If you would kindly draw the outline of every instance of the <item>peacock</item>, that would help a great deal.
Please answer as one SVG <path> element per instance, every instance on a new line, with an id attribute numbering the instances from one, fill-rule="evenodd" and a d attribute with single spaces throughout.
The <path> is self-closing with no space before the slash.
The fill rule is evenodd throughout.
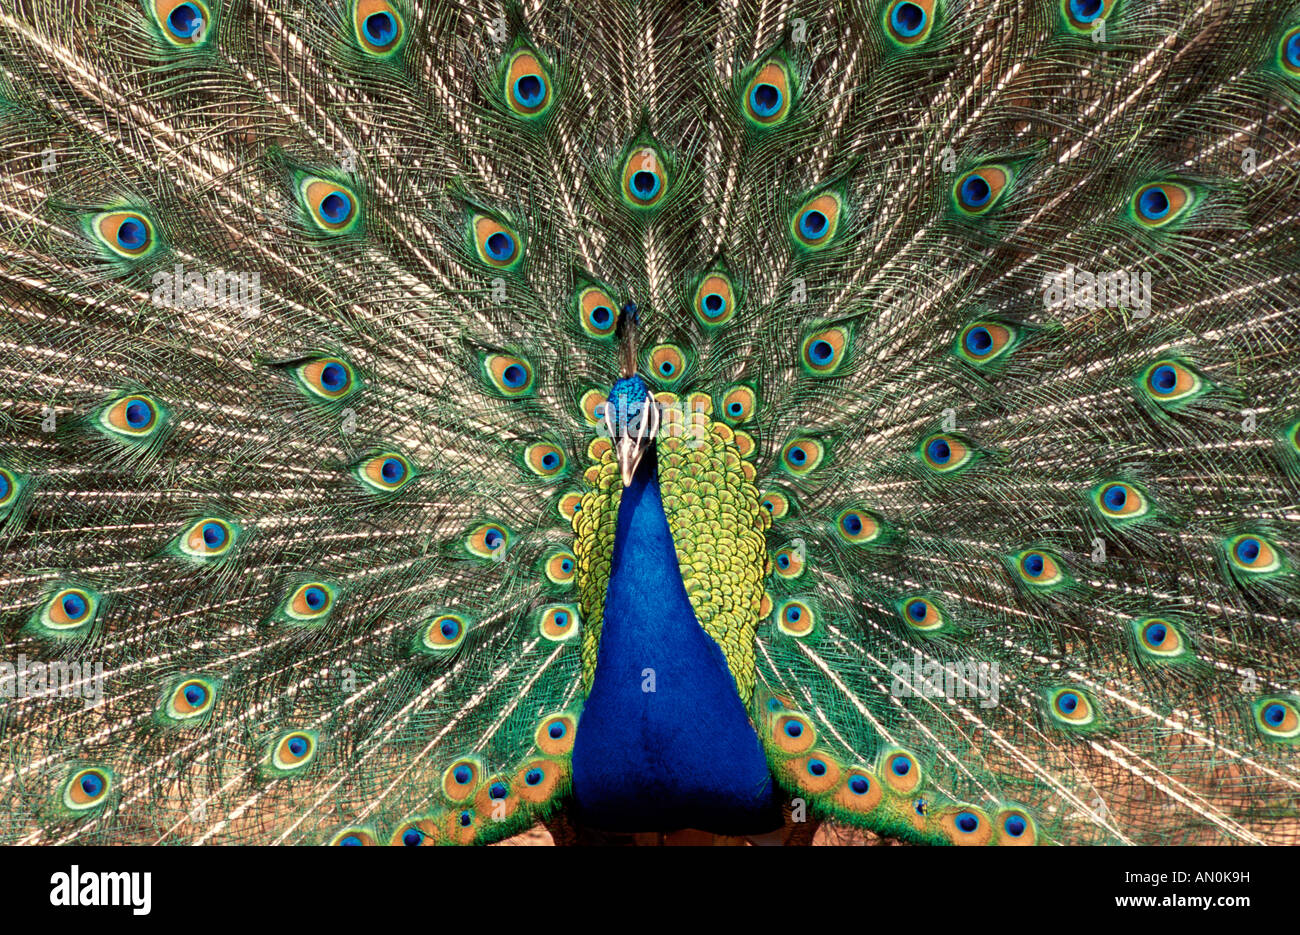
<path id="1" fill-rule="evenodd" d="M 1300 843 L 1300 7 L 1263 0 L 359 0 L 7 0 L 0 26 L 0 842 L 30 844 L 490 844 L 544 822 L 578 836 L 698 833 L 770 844 L 822 822 L 921 845 Z"/>

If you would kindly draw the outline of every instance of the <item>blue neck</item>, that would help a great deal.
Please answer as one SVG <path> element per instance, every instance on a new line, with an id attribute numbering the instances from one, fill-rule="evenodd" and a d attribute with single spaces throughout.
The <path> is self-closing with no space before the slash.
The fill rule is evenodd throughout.
<path id="1" fill-rule="evenodd" d="M 622 493 L 593 687 L 583 707 L 573 755 L 574 790 L 583 823 L 608 831 L 667 831 L 686 827 L 731 834 L 766 832 L 781 825 L 767 762 L 719 646 L 700 626 L 684 588 L 659 489 L 656 455 L 652 446 L 643 459 L 632 483 Z"/>

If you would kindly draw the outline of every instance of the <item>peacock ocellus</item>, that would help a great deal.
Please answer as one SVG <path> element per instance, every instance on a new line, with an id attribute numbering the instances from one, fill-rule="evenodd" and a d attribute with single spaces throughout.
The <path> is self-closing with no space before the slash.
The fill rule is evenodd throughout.
<path id="1" fill-rule="evenodd" d="M 377 0 L 7 0 L 0 21 L 0 841 L 12 843 L 493 843 L 548 818 L 605 833 L 701 831 L 767 840 L 785 824 L 828 820 L 927 844 L 1300 842 L 1300 244 L 1300 8 L 1265 0 L 881 0 L 733 3 L 582 0 L 574 5 Z"/>

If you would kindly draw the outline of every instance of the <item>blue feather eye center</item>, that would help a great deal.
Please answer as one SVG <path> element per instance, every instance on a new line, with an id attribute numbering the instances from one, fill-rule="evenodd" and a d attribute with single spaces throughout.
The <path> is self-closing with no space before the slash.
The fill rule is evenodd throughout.
<path id="1" fill-rule="evenodd" d="M 1059 709 L 1066 713 L 1072 713 L 1079 707 L 1079 697 L 1075 694 L 1071 692 L 1066 692 L 1059 697 L 1057 702 Z"/>
<path id="2" fill-rule="evenodd" d="M 399 459 L 390 457 L 385 459 L 381 467 L 381 474 L 384 480 L 391 484 L 395 484 L 401 481 L 406 473 L 406 467 Z"/>
<path id="3" fill-rule="evenodd" d="M 1178 381 L 1178 374 L 1172 366 L 1165 364 L 1157 367 L 1151 373 L 1150 382 L 1153 389 L 1162 396 L 1170 393 L 1176 388 Z"/>
<path id="4" fill-rule="evenodd" d="M 468 784 L 473 778 L 473 771 L 469 766 L 462 765 L 456 767 L 453 773 L 453 777 L 456 783 L 463 785 Z"/>
<path id="5" fill-rule="evenodd" d="M 778 556 L 777 561 L 778 566 L 784 569 L 788 568 L 790 564 L 790 558 L 787 553 L 783 553 Z"/>
<path id="6" fill-rule="evenodd" d="M 908 37 L 914 36 L 921 32 L 925 25 L 926 19 L 926 11 L 917 4 L 905 1 L 896 5 L 891 13 L 891 25 L 901 36 Z"/>
<path id="7" fill-rule="evenodd" d="M 561 721 L 556 721 L 551 724 L 548 729 L 548 735 L 553 739 L 562 739 L 567 732 L 565 724 Z"/>
<path id="8" fill-rule="evenodd" d="M 203 19 L 200 11 L 191 3 L 183 3 L 172 10 L 167 19 L 168 30 L 177 38 L 190 38 L 203 27 Z"/>
<path id="9" fill-rule="evenodd" d="M 568 626 L 569 622 L 569 616 L 567 612 L 561 610 L 554 613 L 552 620 L 553 624 L 558 628 L 562 629 Z"/>
<path id="10" fill-rule="evenodd" d="M 71 593 L 64 596 L 61 603 L 64 614 L 70 619 L 75 620 L 81 617 L 87 612 L 88 606 L 87 601 L 80 595 L 75 593 Z"/>
<path id="11" fill-rule="evenodd" d="M 184 692 L 184 696 L 188 704 L 194 707 L 200 706 L 206 698 L 206 692 L 200 685 L 191 685 L 186 687 Z"/>
<path id="12" fill-rule="evenodd" d="M 1168 629 L 1166 625 L 1162 623 L 1152 623 L 1147 626 L 1144 633 L 1145 638 L 1149 644 L 1158 646 L 1163 644 L 1168 634 Z"/>
<path id="13" fill-rule="evenodd" d="M 1285 43 L 1285 56 L 1288 63 L 1295 68 L 1300 69 L 1300 31 L 1294 31 L 1288 38 Z"/>
<path id="14" fill-rule="evenodd" d="M 820 239 L 827 231 L 829 224 L 827 217 L 822 211 L 815 209 L 808 209 L 800 216 L 799 225 L 800 233 L 805 237 L 812 240 Z"/>
<path id="15" fill-rule="evenodd" d="M 1103 494 L 1103 501 L 1110 510 L 1117 511 L 1123 509 L 1127 502 L 1128 498 L 1128 493 L 1124 486 L 1119 484 L 1115 484 L 1107 487 Z"/>
<path id="16" fill-rule="evenodd" d="M 208 548 L 216 549 L 225 543 L 227 536 L 226 531 L 221 524 L 213 522 L 208 522 L 203 525 L 202 530 L 203 541 Z"/>
<path id="17" fill-rule="evenodd" d="M 920 622 L 924 621 L 928 612 L 928 608 L 925 601 L 917 599 L 909 602 L 907 606 L 907 612 L 909 617 L 915 621 Z"/>
<path id="18" fill-rule="evenodd" d="M 1167 194 L 1158 186 L 1153 186 L 1144 190 L 1140 195 L 1138 201 L 1139 210 L 1143 216 L 1149 220 L 1158 220 L 1166 215 L 1171 207 Z"/>
<path id="19" fill-rule="evenodd" d="M 979 356 L 987 354 L 993 347 L 993 339 L 987 328 L 980 326 L 970 330 L 966 336 L 965 342 L 968 351 L 974 355 Z"/>
<path id="20" fill-rule="evenodd" d="M 934 439 L 927 445 L 927 452 L 931 460 L 940 464 L 946 464 L 951 458 L 951 449 L 949 443 L 942 439 Z"/>
<path id="21" fill-rule="evenodd" d="M 507 787 L 502 783 L 498 782 L 492 784 L 489 788 L 489 797 L 495 800 L 504 799 L 508 793 Z"/>
<path id="22" fill-rule="evenodd" d="M 633 174 L 631 182 L 634 195 L 642 200 L 648 200 L 656 194 L 661 184 L 657 174 L 648 170 L 639 170 Z"/>
<path id="23" fill-rule="evenodd" d="M 564 559 L 561 563 L 561 569 L 565 572 L 571 572 L 574 566 L 572 560 Z"/>
<path id="24" fill-rule="evenodd" d="M 1238 560 L 1245 564 L 1250 564 L 1256 561 L 1259 557 L 1261 550 L 1261 545 L 1258 539 L 1250 538 L 1245 538 L 1238 543 L 1235 550 Z"/>
<path id="25" fill-rule="evenodd" d="M 891 762 L 890 767 L 894 774 L 901 777 L 907 775 L 911 770 L 911 762 L 906 756 L 895 756 Z"/>
<path id="26" fill-rule="evenodd" d="M 524 385 L 527 379 L 527 370 L 523 367 L 517 364 L 511 364 L 502 371 L 502 380 L 508 388 L 516 389 Z M 495 237 L 504 235 L 492 235 Z M 490 243 L 492 238 L 488 238 Z"/>
<path id="27" fill-rule="evenodd" d="M 798 606 L 792 605 L 785 611 L 785 618 L 788 623 L 797 623 L 802 617 L 802 611 Z"/>
<path id="28" fill-rule="evenodd" d="M 744 413 L 744 405 L 738 401 L 732 401 L 727 408 L 728 414 L 734 417 L 738 417 Z"/>
<path id="29" fill-rule="evenodd" d="M 306 739 L 301 737 L 293 737 L 288 742 L 287 746 L 290 753 L 296 757 L 301 757 L 308 751 L 308 743 Z"/>
<path id="30" fill-rule="evenodd" d="M 702 306 L 705 312 L 711 317 L 716 317 L 725 309 L 726 303 L 725 299 L 720 293 L 708 293 L 702 299 Z"/>
<path id="31" fill-rule="evenodd" d="M 992 189 L 987 180 L 981 174 L 975 173 L 965 179 L 960 186 L 960 196 L 963 204 L 971 208 L 979 208 L 988 202 L 992 194 Z"/>
<path id="32" fill-rule="evenodd" d="M 455 620 L 448 618 L 443 621 L 440 626 L 440 631 L 444 637 L 450 640 L 454 639 L 458 634 L 460 630 L 460 626 Z"/>
<path id="33" fill-rule="evenodd" d="M 979 820 L 978 816 L 970 812 L 962 812 L 956 817 L 955 822 L 958 829 L 965 833 L 971 833 L 978 829 L 979 825 Z"/>
<path id="34" fill-rule="evenodd" d="M 863 523 L 861 517 L 855 513 L 846 513 L 841 520 L 841 525 L 845 532 L 855 536 L 861 533 L 863 528 Z"/>
<path id="35" fill-rule="evenodd" d="M 780 89 L 774 85 L 763 81 L 754 85 L 750 93 L 750 106 L 759 117 L 770 117 L 776 114 L 781 107 L 783 96 Z"/>
<path id="36" fill-rule="evenodd" d="M 1004 825 L 1004 829 L 1008 835 L 1015 837 L 1019 837 L 1023 835 L 1027 828 L 1024 818 L 1018 815 L 1013 815 L 1006 818 Z"/>
<path id="37" fill-rule="evenodd" d="M 2 472 L 0 472 L 0 502 L 7 498 L 11 486 L 7 476 Z"/>
<path id="38" fill-rule="evenodd" d="M 808 772 L 813 776 L 820 777 L 826 774 L 827 770 L 827 766 L 825 762 L 815 758 L 808 761 L 807 768 Z"/>
<path id="39" fill-rule="evenodd" d="M 661 374 L 666 377 L 671 376 L 675 371 L 675 366 L 671 360 L 666 359 L 660 362 L 658 369 Z"/>
<path id="40" fill-rule="evenodd" d="M 503 230 L 499 230 L 495 234 L 490 234 L 485 245 L 488 255 L 495 260 L 509 260 L 515 250 L 515 242 L 512 237 Z M 522 372 L 524 368 L 515 368 Z M 518 384 L 510 384 L 514 386 Z"/>
<path id="41" fill-rule="evenodd" d="M 1069 8 L 1072 15 L 1077 21 L 1085 23 L 1094 21 L 1103 10 L 1104 5 L 1102 0 L 1070 0 Z"/>
<path id="42" fill-rule="evenodd" d="M 819 365 L 824 365 L 830 362 L 834 358 L 835 350 L 833 346 L 830 342 L 823 340 L 817 340 L 810 343 L 808 352 L 813 362 Z"/>
<path id="43" fill-rule="evenodd" d="M 548 452 L 542 457 L 541 462 L 544 468 L 551 470 L 557 467 L 559 463 L 559 456 L 554 452 Z"/>
<path id="44" fill-rule="evenodd" d="M 525 108 L 533 108 L 538 106 L 545 97 L 545 85 L 541 77 L 536 74 L 526 74 L 517 79 L 514 85 L 513 91 L 516 101 Z"/>
<path id="45" fill-rule="evenodd" d="M 613 312 L 608 306 L 598 305 L 591 310 L 590 315 L 590 321 L 599 329 L 607 329 L 613 320 Z"/>
<path id="46" fill-rule="evenodd" d="M 1263 719 L 1272 726 L 1277 727 L 1281 725 L 1286 719 L 1286 710 L 1282 704 L 1273 703 L 1266 706 L 1263 712 Z"/>
<path id="47" fill-rule="evenodd" d="M 139 399 L 130 401 L 125 409 L 125 415 L 128 426 L 134 429 L 139 429 L 148 425 L 152 418 L 152 411 L 148 403 Z"/>
<path id="48" fill-rule="evenodd" d="M 103 789 L 104 785 L 102 778 L 98 775 L 94 773 L 88 773 L 80 779 L 80 786 L 83 792 L 88 796 L 93 798 L 99 795 Z"/>
<path id="49" fill-rule="evenodd" d="M 542 770 L 534 768 L 528 771 L 525 775 L 525 783 L 530 786 L 535 786 L 542 782 L 544 778 L 544 774 Z"/>
<path id="50" fill-rule="evenodd" d="M 797 465 L 803 464 L 807 458 L 806 452 L 802 448 L 794 447 L 789 451 L 789 458 L 791 462 Z"/>
<path id="51" fill-rule="evenodd" d="M 854 776 L 848 784 L 850 790 L 856 795 L 864 795 L 870 790 L 870 782 L 864 776 Z"/>
<path id="52" fill-rule="evenodd" d="M 1044 560 L 1042 555 L 1038 553 L 1031 553 L 1024 558 L 1022 566 L 1027 574 L 1032 577 L 1038 577 L 1042 575 L 1045 565 Z"/>
<path id="53" fill-rule="evenodd" d="M 319 208 L 321 216 L 330 224 L 339 224 L 343 222 L 350 216 L 352 208 L 351 199 L 341 191 L 334 191 L 321 200 Z"/>
<path id="54" fill-rule="evenodd" d="M 388 11 L 379 11 L 367 16 L 364 22 L 364 30 L 369 41 L 378 46 L 385 46 L 389 44 L 396 38 L 398 29 L 396 21 Z"/>
<path id="55" fill-rule="evenodd" d="M 484 545 L 490 550 L 494 550 L 498 548 L 504 540 L 503 534 L 498 530 L 494 528 L 488 530 L 484 536 Z"/>
<path id="56" fill-rule="evenodd" d="M 303 595 L 303 599 L 309 608 L 313 610 L 318 610 L 325 605 L 327 598 L 325 591 L 321 588 L 316 586 L 311 586 L 306 589 Z"/>
<path id="57" fill-rule="evenodd" d="M 346 386 L 348 382 L 347 369 L 338 363 L 329 363 L 321 370 L 320 379 L 323 386 L 331 392 L 336 392 Z"/>
<path id="58" fill-rule="evenodd" d="M 785 733 L 792 738 L 797 738 L 801 736 L 804 730 L 802 724 L 794 720 L 790 720 L 785 725 Z"/>
<path id="59" fill-rule="evenodd" d="M 338 841 L 338 846 L 363 846 L 361 841 L 356 835 L 349 835 Z"/>
<path id="60" fill-rule="evenodd" d="M 459 824 L 463 827 L 469 827 L 472 823 L 472 814 L 468 811 L 462 811 L 459 817 Z"/>
<path id="61" fill-rule="evenodd" d="M 116 236 L 117 243 L 126 250 L 138 250 L 146 244 L 148 237 L 147 229 L 143 222 L 135 218 L 127 218 L 119 225 Z"/>
<path id="62" fill-rule="evenodd" d="M 404 846 L 419 846 L 424 838 L 423 833 L 417 829 L 412 828 L 405 831 L 402 837 L 402 842 Z"/>

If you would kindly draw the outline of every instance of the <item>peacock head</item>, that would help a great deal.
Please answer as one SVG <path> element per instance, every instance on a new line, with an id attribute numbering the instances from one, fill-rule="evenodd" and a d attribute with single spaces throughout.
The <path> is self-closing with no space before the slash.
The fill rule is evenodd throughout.
<path id="1" fill-rule="evenodd" d="M 653 443 L 659 429 L 661 417 L 658 406 L 644 381 L 636 372 L 636 332 L 639 321 L 636 305 L 627 302 L 622 308 L 617 327 L 617 333 L 620 345 L 621 377 L 611 388 L 604 409 L 605 426 L 614 447 L 619 463 L 623 485 L 629 486 L 643 457 Z"/>

